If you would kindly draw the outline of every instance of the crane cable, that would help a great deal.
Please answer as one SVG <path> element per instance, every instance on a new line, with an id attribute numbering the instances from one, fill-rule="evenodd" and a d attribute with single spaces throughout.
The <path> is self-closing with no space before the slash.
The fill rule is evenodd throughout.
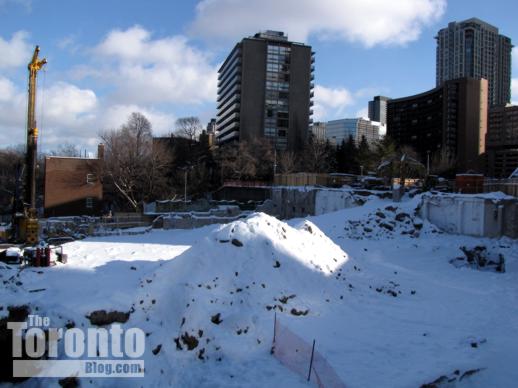
<path id="1" fill-rule="evenodd" d="M 40 150 L 44 148 L 43 134 L 46 132 L 42 130 L 44 127 L 44 107 L 46 87 L 46 68 L 43 68 L 43 83 L 42 88 L 37 90 L 41 90 L 40 95 L 40 99 L 39 103 L 40 107 L 39 114 L 38 126 Z"/>

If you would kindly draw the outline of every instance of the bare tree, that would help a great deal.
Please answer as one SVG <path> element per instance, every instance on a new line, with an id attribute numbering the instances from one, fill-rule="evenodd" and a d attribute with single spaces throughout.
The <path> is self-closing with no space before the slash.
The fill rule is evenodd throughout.
<path id="1" fill-rule="evenodd" d="M 102 132 L 100 136 L 106 147 L 104 170 L 105 175 L 113 185 L 116 191 L 133 209 L 137 210 L 140 202 L 151 199 L 157 194 L 157 190 L 164 187 L 165 171 L 169 161 L 166 151 L 153 146 L 152 130 L 151 125 L 147 118 L 140 113 L 132 113 L 129 117 L 127 122 L 117 130 Z"/>
<path id="2" fill-rule="evenodd" d="M 198 137 L 202 129 L 202 126 L 198 117 L 189 116 L 191 117 L 186 117 L 177 119 L 175 123 L 175 131 L 176 135 L 187 138 L 191 140 L 196 140 Z"/>
<path id="3" fill-rule="evenodd" d="M 228 179 L 245 180 L 250 179 L 256 175 L 256 166 L 254 157 L 250 154 L 247 143 L 243 141 L 236 144 L 231 144 L 219 148 L 216 158 L 221 169 L 221 175 L 223 180 Z"/>
<path id="4" fill-rule="evenodd" d="M 49 152 L 48 153 L 49 156 L 55 156 L 76 157 L 80 157 L 81 153 L 77 146 L 73 144 L 66 142 L 59 145 L 58 145 L 57 149 L 53 150 Z"/>
<path id="5" fill-rule="evenodd" d="M 430 162 L 430 173 L 438 175 L 446 174 L 455 170 L 456 162 L 454 155 L 444 146 L 440 151 L 435 153 L 432 158 Z"/>
<path id="6" fill-rule="evenodd" d="M 282 174 L 288 174 L 292 173 L 296 171 L 297 162 L 297 158 L 294 152 L 290 151 L 284 151 L 282 152 L 277 154 L 277 158 L 279 167 L 278 171 Z"/>
<path id="7" fill-rule="evenodd" d="M 305 147 L 302 162 L 305 172 L 319 173 L 328 172 L 331 166 L 330 161 L 333 156 L 329 144 L 323 141 L 315 139 L 308 142 Z"/>
<path id="8" fill-rule="evenodd" d="M 21 193 L 23 180 L 21 180 L 25 156 L 24 146 L 19 146 L 15 148 L 0 149 L 0 214 L 6 214 L 12 210 L 12 206 L 21 207 L 22 205 L 20 201 L 24 202 Z M 14 198 L 18 195 L 19 198 Z"/>

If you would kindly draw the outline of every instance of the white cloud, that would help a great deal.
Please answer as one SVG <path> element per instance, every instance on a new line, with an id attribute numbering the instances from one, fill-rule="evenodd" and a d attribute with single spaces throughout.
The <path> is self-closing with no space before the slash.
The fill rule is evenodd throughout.
<path id="1" fill-rule="evenodd" d="M 102 85 L 101 90 L 80 87 L 70 82 L 58 81 L 44 89 L 39 88 L 36 114 L 40 131 L 40 145 L 43 150 L 55 149 L 61 143 L 68 142 L 83 148 L 93 148 L 98 141 L 98 131 L 119 128 L 132 112 L 140 112 L 150 120 L 155 135 L 168 134 L 174 126 L 176 105 L 186 105 L 193 104 L 204 107 L 203 103 L 212 103 L 216 100 L 217 68 L 211 64 L 212 58 L 205 52 L 193 47 L 184 36 L 170 36 L 155 39 L 149 31 L 138 26 L 124 30 L 112 30 L 95 46 L 84 50 L 90 54 L 91 60 L 73 69 L 66 74 L 75 81 L 89 79 L 89 85 Z M 26 107 L 27 95 L 22 85 L 17 85 L 7 78 L 0 75 L 0 144 L 9 145 L 25 143 Z M 0 40 L 0 49 L 10 53 L 8 62 L 4 56 L 0 56 L 0 67 L 5 66 L 25 65 L 30 60 L 31 48 L 26 43 L 26 34 L 21 32 L 6 41 Z M 69 35 L 57 43 L 59 47 L 72 52 L 76 44 L 74 37 Z"/>
<path id="2" fill-rule="evenodd" d="M 363 108 L 362 108 L 356 112 L 356 117 L 363 118 L 369 119 L 368 118 L 368 109 L 369 108 L 365 107 Z"/>
<path id="3" fill-rule="evenodd" d="M 15 68 L 22 65 L 26 65 L 30 60 L 31 52 L 31 47 L 27 42 L 28 34 L 22 30 L 14 33 L 10 40 L 5 40 L 0 36 L 0 69 Z"/>
<path id="4" fill-rule="evenodd" d="M 175 117 L 174 115 L 147 108 L 133 104 L 127 105 L 121 105 L 117 104 L 109 107 L 103 112 L 99 120 L 100 128 L 103 129 L 116 129 L 126 122 L 131 113 L 135 112 L 139 112 L 146 116 L 151 123 L 154 135 L 162 135 L 170 133 L 175 121 Z"/>
<path id="5" fill-rule="evenodd" d="M 443 14 L 446 8 L 446 0 L 400 0 L 396 1 L 378 0 L 282 0 L 203 0 L 196 6 L 196 18 L 191 27 L 192 33 L 209 38 L 221 38 L 227 40 L 236 40 L 264 29 L 269 29 L 285 31 L 292 40 L 306 41 L 309 35 L 313 34 L 326 39 L 336 39 L 362 43 L 366 48 L 379 44 L 403 44 L 416 40 L 424 27 L 437 21 Z"/>
<path id="6" fill-rule="evenodd" d="M 0 8 L 2 8 L 12 4 L 21 6 L 26 9 L 29 13 L 32 9 L 32 0 L 0 0 Z"/>
<path id="7" fill-rule="evenodd" d="M 43 100 L 41 105 L 44 109 L 45 119 L 51 122 L 70 127 L 77 127 L 81 126 L 82 122 L 91 118 L 91 115 L 97 107 L 97 98 L 95 92 L 89 89 L 81 89 L 74 85 L 62 82 L 59 82 L 51 86 L 48 90 L 41 91 Z"/>
<path id="8" fill-rule="evenodd" d="M 314 112 L 314 121 L 326 121 L 332 118 L 335 118 L 344 113 L 345 108 L 351 106 L 354 102 L 353 94 L 344 88 L 330 88 L 319 85 L 315 85 L 314 92 L 315 96 L 314 98 L 315 104 L 313 108 Z"/>
<path id="9" fill-rule="evenodd" d="M 9 79 L 0 76 L 0 102 L 10 101 L 15 95 L 15 86 Z"/>
<path id="10" fill-rule="evenodd" d="M 40 130 L 40 143 L 43 148 L 52 147 L 67 141 L 76 144 L 84 143 L 89 138 L 96 135 L 97 128 L 91 125 L 95 122 L 95 113 L 97 109 L 97 98 L 94 92 L 88 89 L 81 89 L 74 85 L 63 82 L 59 82 L 46 89 L 38 89 L 36 115 L 37 124 Z M 0 77 L 0 129 L 0 143 L 5 145 L 24 144 L 26 133 L 26 114 L 27 95 L 26 91 L 15 86 L 12 81 L 4 77 Z"/>
<path id="11" fill-rule="evenodd" d="M 114 99 L 125 104 L 174 103 L 184 103 L 195 104 L 215 101 L 217 84 L 217 68 L 209 63 L 211 59 L 206 53 L 191 46 L 186 38 L 182 36 L 172 36 L 153 40 L 151 32 L 139 26 L 135 26 L 126 30 L 113 30 L 93 50 L 96 61 L 104 67 L 103 71 L 97 71 L 99 65 L 79 68 L 76 75 L 85 74 L 100 78 L 105 82 L 115 87 Z"/>
<path id="12" fill-rule="evenodd" d="M 93 90 L 80 88 L 75 85 L 64 82 L 58 82 L 45 89 L 38 89 L 36 117 L 40 135 L 39 143 L 41 152 L 56 149 L 58 145 L 69 142 L 81 148 L 93 148 L 99 141 L 98 134 L 100 130 L 119 128 L 128 118 L 132 112 L 142 112 L 151 122 L 154 134 L 160 135 L 168 133 L 173 128 L 175 117 L 171 114 L 165 113 L 155 109 L 133 104 L 124 105 L 120 104 L 102 104 Z M 12 81 L 0 75 L 0 140 L 0 144 L 8 145 L 25 144 L 26 108 L 27 95 L 25 91 L 15 86 Z"/>

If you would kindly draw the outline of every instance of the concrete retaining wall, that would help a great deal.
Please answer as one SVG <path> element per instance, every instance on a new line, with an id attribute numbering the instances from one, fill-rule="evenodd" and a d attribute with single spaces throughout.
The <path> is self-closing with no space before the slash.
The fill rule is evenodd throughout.
<path id="1" fill-rule="evenodd" d="M 181 212 L 171 213 L 162 217 L 163 222 L 162 225 L 164 229 L 191 229 L 213 224 L 231 222 L 247 216 L 250 212 L 242 212 L 238 206 L 221 206 L 206 212 Z"/>
<path id="2" fill-rule="evenodd" d="M 287 219 L 312 215 L 319 215 L 350 207 L 357 206 L 352 193 L 343 190 L 333 189 L 294 187 L 276 187 L 272 189 L 272 202 L 268 209 L 270 214 L 274 215 L 282 219 Z"/>
<path id="3" fill-rule="evenodd" d="M 427 195 L 423 196 L 423 200 L 420 212 L 422 217 L 448 233 L 462 234 L 483 237 L 496 237 L 507 236 L 513 238 L 518 238 L 518 200 L 505 198 L 503 199 L 472 195 Z"/>

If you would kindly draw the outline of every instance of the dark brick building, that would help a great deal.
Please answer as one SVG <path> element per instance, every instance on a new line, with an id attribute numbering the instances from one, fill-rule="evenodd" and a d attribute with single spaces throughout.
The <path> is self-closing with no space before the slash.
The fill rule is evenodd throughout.
<path id="1" fill-rule="evenodd" d="M 220 144 L 241 140 L 248 141 L 262 137 L 269 139 L 279 149 L 301 150 L 307 138 L 311 122 L 313 89 L 313 69 L 314 57 L 310 46 L 298 43 L 290 42 L 282 32 L 268 31 L 244 39 L 236 45 L 219 70 L 218 82 L 217 117 L 217 139 Z"/>
<path id="2" fill-rule="evenodd" d="M 518 168 L 518 106 L 509 106 L 505 107 L 497 107 L 490 109 L 489 113 L 487 137 L 486 143 L 487 165 L 487 174 L 492 177 L 503 178 L 509 177 L 514 170 Z"/>
<path id="3" fill-rule="evenodd" d="M 100 146 L 98 159 L 90 159 L 74 157 L 63 157 L 53 156 L 45 158 L 44 203 L 44 209 L 45 217 L 87 215 L 101 215 L 103 208 L 102 160 L 103 152 Z"/>
<path id="4" fill-rule="evenodd" d="M 483 155 L 485 148 L 485 139 L 487 128 L 487 118 L 488 96 L 487 81 L 483 79 L 463 78 L 444 82 L 441 86 L 426 92 L 412 96 L 388 100 L 387 105 L 387 135 L 394 139 L 398 144 L 411 146 L 418 152 L 422 161 L 426 163 L 428 153 L 432 157 L 443 149 L 447 150 L 451 156 L 455 156 L 458 172 L 465 172 L 469 170 L 482 171 L 484 166 Z"/>

